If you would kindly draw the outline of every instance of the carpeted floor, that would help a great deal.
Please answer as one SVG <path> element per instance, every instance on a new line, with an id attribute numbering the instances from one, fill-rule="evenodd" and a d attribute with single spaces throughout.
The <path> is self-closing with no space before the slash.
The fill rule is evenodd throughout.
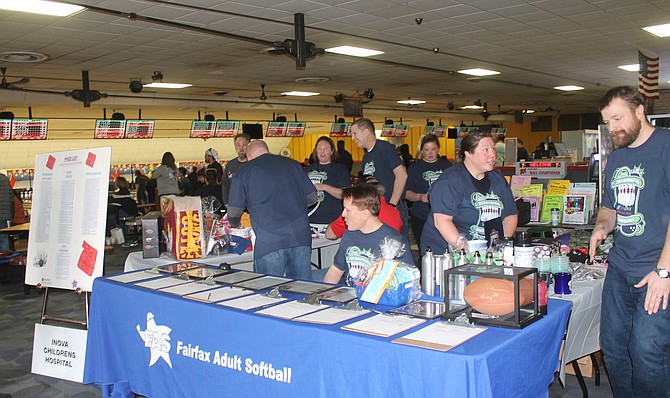
<path id="1" fill-rule="evenodd" d="M 10 394 L 15 398 L 59 398 L 74 397 L 79 398 L 100 397 L 100 391 L 97 387 L 31 374 L 31 368 L 34 324 L 39 322 L 43 299 L 43 292 L 32 288 L 30 296 L 26 296 L 18 275 L 4 275 L 12 280 L 0 284 L 0 327 L 2 339 L 0 346 L 0 394 Z M 83 296 L 77 296 L 74 292 L 52 289 L 48 295 L 49 299 L 47 314 L 74 319 L 84 319 L 84 303 Z M 115 246 L 112 252 L 106 253 L 104 263 L 104 275 L 122 272 L 126 256 L 132 251 L 136 251 L 138 247 L 126 248 Z M 567 383 L 564 389 L 556 379 L 549 389 L 549 398 L 572 398 L 583 397 L 575 376 L 567 376 Z M 601 385 L 596 388 L 594 378 L 586 379 L 589 396 L 593 398 L 601 398 L 612 397 L 607 378 L 603 372 Z M 51 322 L 47 324 L 58 325 Z"/>

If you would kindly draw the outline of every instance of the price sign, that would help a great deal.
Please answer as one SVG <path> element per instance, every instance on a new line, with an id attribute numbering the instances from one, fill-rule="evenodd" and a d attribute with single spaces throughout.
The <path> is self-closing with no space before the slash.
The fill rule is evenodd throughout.
<path id="1" fill-rule="evenodd" d="M 543 179 L 562 179 L 567 173 L 567 169 L 566 162 L 562 161 L 535 161 L 531 162 L 516 162 L 516 175 L 531 176 Z"/>

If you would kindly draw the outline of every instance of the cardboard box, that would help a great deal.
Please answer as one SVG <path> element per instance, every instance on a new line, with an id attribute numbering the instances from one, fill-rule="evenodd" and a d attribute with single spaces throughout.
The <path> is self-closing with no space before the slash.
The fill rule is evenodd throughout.
<path id="1" fill-rule="evenodd" d="M 579 366 L 581 373 L 584 378 L 590 378 L 594 376 L 595 372 L 595 368 L 591 359 L 590 354 L 576 360 Z M 598 351 L 594 353 L 599 367 L 601 370 L 604 366 L 602 351 Z M 566 366 L 566 374 L 575 375 L 573 367 L 569 362 Z M 559 357 L 561 359 L 563 351 L 563 344 L 562 344 Z"/>
<path id="2" fill-rule="evenodd" d="M 160 257 L 161 251 L 161 241 L 162 219 L 160 211 L 152 211 L 143 216 L 141 221 L 142 225 L 142 248 L 143 258 L 155 258 Z"/>

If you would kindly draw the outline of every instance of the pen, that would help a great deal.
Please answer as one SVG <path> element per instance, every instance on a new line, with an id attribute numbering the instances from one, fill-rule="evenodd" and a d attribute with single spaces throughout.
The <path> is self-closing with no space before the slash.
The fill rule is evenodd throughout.
<path id="1" fill-rule="evenodd" d="M 211 297 L 211 291 L 208 295 L 207 300 L 209 301 Z"/>

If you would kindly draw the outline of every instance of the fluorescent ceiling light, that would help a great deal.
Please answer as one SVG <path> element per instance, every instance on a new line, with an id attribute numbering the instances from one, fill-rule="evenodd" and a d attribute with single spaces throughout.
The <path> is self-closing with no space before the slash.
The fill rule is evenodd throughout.
<path id="1" fill-rule="evenodd" d="M 424 104 L 427 102 L 423 100 L 413 100 L 409 99 L 407 100 L 403 100 L 397 101 L 397 103 L 402 104 L 413 105 Z"/>
<path id="2" fill-rule="evenodd" d="M 475 109 L 473 110 L 483 109 L 483 106 L 475 105 L 465 105 L 467 106 L 463 106 L 462 109 Z"/>
<path id="3" fill-rule="evenodd" d="M 56 16 L 68 16 L 84 9 L 84 7 L 42 0 L 0 0 L 0 9 L 41 14 Z"/>
<path id="4" fill-rule="evenodd" d="M 144 84 L 143 87 L 156 88 L 170 88 L 179 89 L 193 86 L 191 84 L 173 83 L 153 82 L 152 83 Z"/>
<path id="5" fill-rule="evenodd" d="M 657 25 L 645 27 L 642 29 L 653 34 L 660 37 L 669 37 L 670 35 L 670 23 L 666 23 L 668 24 Z"/>
<path id="6" fill-rule="evenodd" d="M 496 71 L 479 68 L 475 68 L 473 69 L 459 70 L 458 73 L 466 74 L 476 76 L 487 76 L 500 74 L 500 72 Z"/>
<path id="7" fill-rule="evenodd" d="M 580 86 L 572 85 L 567 85 L 563 86 L 557 86 L 553 88 L 555 89 L 565 91 L 574 91 L 583 90 L 584 88 Z"/>
<path id="8" fill-rule="evenodd" d="M 523 113 L 530 114 L 534 113 L 535 111 L 531 109 L 525 109 L 523 112 Z"/>
<path id="9" fill-rule="evenodd" d="M 356 47 L 350 46 L 341 46 L 337 47 L 331 48 L 324 50 L 327 52 L 360 57 L 366 57 L 370 56 L 383 54 L 385 52 L 375 50 Z"/>
<path id="10" fill-rule="evenodd" d="M 281 95 L 288 96 L 299 96 L 303 97 L 314 96 L 321 94 L 319 93 L 314 92 L 294 91 L 290 91 L 288 92 L 282 92 Z"/>
<path id="11" fill-rule="evenodd" d="M 622 65 L 617 67 L 619 68 L 626 71 L 635 72 L 639 71 L 639 64 L 630 64 L 626 65 Z"/>

